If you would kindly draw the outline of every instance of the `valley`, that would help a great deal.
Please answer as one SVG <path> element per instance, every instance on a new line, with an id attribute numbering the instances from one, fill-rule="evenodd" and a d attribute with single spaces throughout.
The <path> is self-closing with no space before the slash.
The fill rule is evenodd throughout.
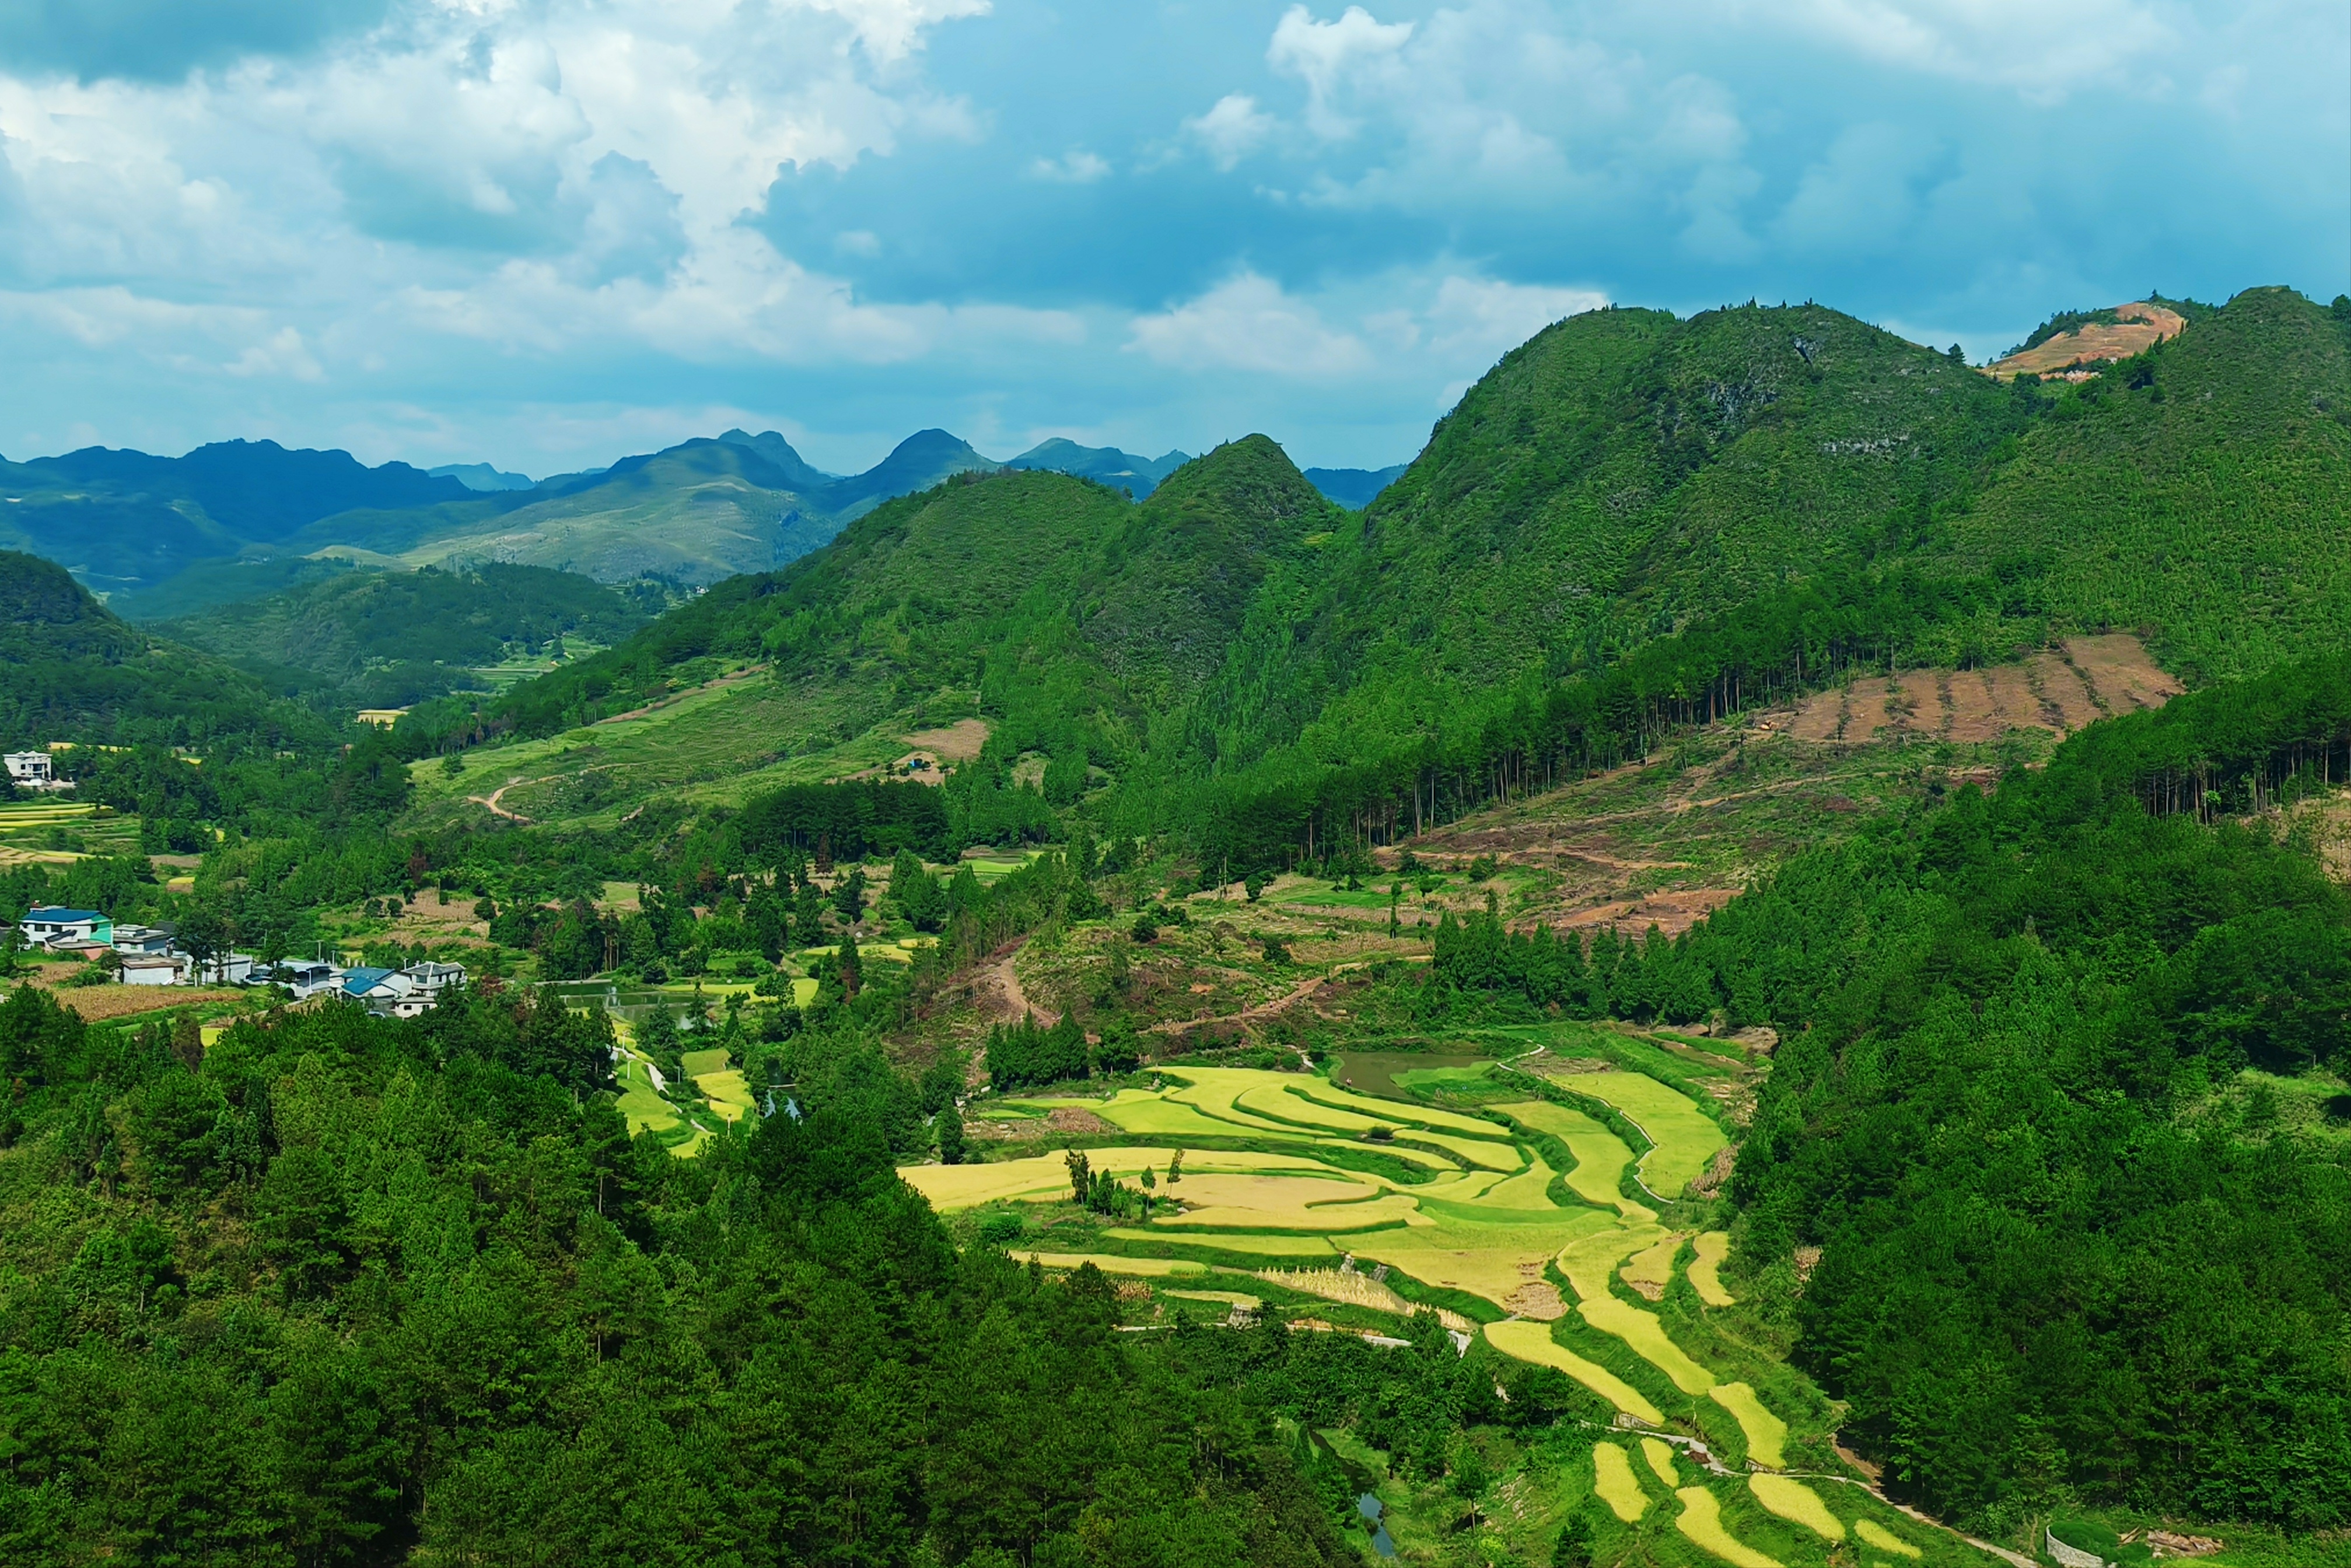
<path id="1" fill-rule="evenodd" d="M 14 1379 L 0 1514 L 60 1560 L 138 1559 L 160 1476 L 196 1476 L 220 1511 L 187 1525 L 211 1560 L 473 1561 L 867 1562 L 947 1568 L 1399 1561 L 1447 1568 L 1844 1568 L 2043 1560 L 2059 1536 L 2118 1564 L 2182 1549 L 2228 1568 L 2341 1561 L 2351 1197 L 2351 651 L 2340 572 L 2351 308 L 2263 290 L 2058 315 L 1992 374 L 1819 305 L 1584 312 L 1541 329 L 1468 391 L 1401 473 L 1302 472 L 1264 434 L 1158 459 L 1061 441 L 998 465 L 936 429 L 845 477 L 744 430 L 553 480 L 381 467 L 270 447 L 45 459 L 7 470 L 88 551 L 0 554 L 0 733 L 26 783 L 0 810 L 0 887 L 15 936 L 0 967 L 0 1372 Z M 121 544 L 142 507 L 181 518 L 144 556 Z"/>

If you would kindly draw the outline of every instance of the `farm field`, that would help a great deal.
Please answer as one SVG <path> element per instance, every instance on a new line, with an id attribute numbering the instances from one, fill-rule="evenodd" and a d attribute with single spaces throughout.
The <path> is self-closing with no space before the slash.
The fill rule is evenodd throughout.
<path id="1" fill-rule="evenodd" d="M 1723 1128 L 1690 1094 L 1630 1071 L 1576 1071 L 1556 1078 L 1563 1099 L 1535 1098 L 1541 1079 L 1500 1072 L 1490 1059 L 1343 1056 L 1332 1065 L 1354 1088 L 1310 1073 L 1181 1064 L 1156 1069 L 1154 1084 L 1092 1095 L 1029 1095 L 976 1102 L 969 1113 L 1042 1127 L 1056 1110 L 1084 1110 L 1088 1166 L 1134 1190 L 1152 1173 L 1152 1212 L 1080 1231 L 1053 1218 L 1074 1210 L 1069 1168 L 1061 1150 L 974 1165 L 904 1166 L 901 1174 L 946 1215 L 1019 1216 L 1019 1232 L 1053 1236 L 1051 1249 L 1011 1249 L 1050 1269 L 1092 1265 L 1153 1297 L 1155 1321 L 1200 1320 L 1203 1305 L 1287 1316 L 1305 1327 L 1393 1336 L 1403 1315 L 1433 1310 L 1480 1353 L 1559 1372 L 1588 1400 L 1585 1427 L 1617 1436 L 1577 1449 L 1576 1485 L 1639 1538 L 1635 1562 L 1807 1568 L 1851 1548 L 1856 1516 L 1871 1514 L 1870 1546 L 1900 1558 L 1916 1529 L 1855 1485 L 1821 1486 L 1795 1472 L 1834 1467 L 1820 1404 L 1792 1374 L 1709 1323 L 1708 1313 L 1735 1305 L 1719 1277 L 1729 1241 L 1686 1187 L 1725 1144 Z M 1528 1092 L 1474 1115 L 1415 1096 L 1487 1083 Z M 1923 1551 L 1951 1563 L 1989 1561 L 1939 1531 Z M 1628 1134 L 1562 1101 L 1569 1094 L 1606 1108 Z"/>

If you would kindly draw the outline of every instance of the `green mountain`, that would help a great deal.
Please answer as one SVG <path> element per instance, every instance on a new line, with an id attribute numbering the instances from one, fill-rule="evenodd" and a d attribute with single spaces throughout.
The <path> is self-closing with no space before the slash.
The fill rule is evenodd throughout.
<path id="1" fill-rule="evenodd" d="M 342 568 L 325 579 L 270 597 L 218 607 L 202 614 L 153 623 L 161 635 L 217 654 L 266 679 L 287 681 L 351 707 L 399 706 L 472 683 L 467 667 L 495 664 L 511 657 L 538 655 L 568 635 L 602 646 L 621 640 L 667 606 L 667 595 L 646 584 L 627 594 L 577 575 L 535 567 L 486 563 L 460 571 L 426 567 L 408 572 Z"/>
<path id="2" fill-rule="evenodd" d="M 328 727 L 292 705 L 278 702 L 253 677 L 206 653 L 146 635 L 118 618 L 56 563 L 20 552 L 0 551 L 0 750 L 32 749 L 57 741 L 119 746 L 160 745 L 207 750 L 224 743 L 244 747 L 318 746 Z"/>
<path id="3" fill-rule="evenodd" d="M 1348 468 L 1309 468 L 1304 471 L 1306 478 L 1327 497 L 1351 509 L 1364 509 L 1406 471 L 1408 465 L 1400 464 L 1376 470 Z"/>
<path id="4" fill-rule="evenodd" d="M 2042 573 L 2049 603 L 2071 625 L 2148 630 L 2167 664 L 2199 679 L 2256 673 L 2286 657 L 2351 639 L 2351 308 L 2324 308 L 2283 287 L 2242 292 L 2218 311 L 2200 311 L 2179 336 L 2048 400 L 2032 426 L 2019 434 L 1970 509 L 1950 521 L 1950 551 L 1959 562 L 1980 569 L 2003 559 L 2030 559 Z"/>
<path id="5" fill-rule="evenodd" d="M 319 518 L 356 507 L 413 507 L 462 498 L 469 493 L 454 478 L 435 477 L 397 462 L 369 469 L 345 453 L 284 449 L 274 442 L 231 441 L 200 447 L 177 459 L 96 447 L 23 463 L 1 462 L 0 544 L 56 558 L 102 591 L 130 591 L 161 582 L 201 559 L 234 556 L 247 544 L 277 544 Z"/>
<path id="6" fill-rule="evenodd" d="M 1188 455 L 1175 449 L 1156 459 L 1142 457 L 1112 447 L 1090 448 L 1061 437 L 1050 438 L 1004 464 L 1010 468 L 1049 470 L 1092 479 L 1113 489 L 1123 490 L 1138 500 L 1146 497 L 1167 476 L 1191 460 Z"/>

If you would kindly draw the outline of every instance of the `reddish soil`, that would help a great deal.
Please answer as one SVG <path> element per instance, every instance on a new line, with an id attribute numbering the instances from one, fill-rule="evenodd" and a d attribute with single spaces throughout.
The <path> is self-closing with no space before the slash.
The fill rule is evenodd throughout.
<path id="1" fill-rule="evenodd" d="M 2110 713 L 2158 706 L 2183 690 L 2179 682 L 2154 664 L 2137 637 L 2117 633 L 2072 639 L 2057 650 L 2039 652 L 2024 663 L 1973 671 L 1907 671 L 1892 679 L 1871 678 L 1808 697 L 1786 720 L 1765 720 L 1761 725 L 1807 741 L 1862 744 L 1876 737 L 1904 734 L 1973 743 L 1990 742 L 2011 728 L 2040 728 L 2064 736 Z"/>
<path id="2" fill-rule="evenodd" d="M 2060 652 L 2043 652 L 2028 662 L 2028 673 L 2047 716 L 2054 721 L 2046 726 L 2064 735 L 2105 716 L 2096 695 Z"/>
<path id="3" fill-rule="evenodd" d="M 2070 639 L 2064 647 L 2076 671 L 2087 679 L 2109 709 L 2116 712 L 2158 707 L 2183 692 L 2184 686 L 2148 659 L 2139 640 L 2125 633 Z"/>
<path id="4" fill-rule="evenodd" d="M 2028 372 L 2048 377 L 2062 374 L 2073 381 L 2095 372 L 2083 368 L 2128 358 L 2178 334 L 2186 325 L 2180 315 L 2163 308 L 2138 301 L 2116 308 L 2123 320 L 2116 324 L 2091 324 L 2054 337 L 2029 350 L 2006 357 L 1984 368 L 1984 373 L 2002 381 Z"/>

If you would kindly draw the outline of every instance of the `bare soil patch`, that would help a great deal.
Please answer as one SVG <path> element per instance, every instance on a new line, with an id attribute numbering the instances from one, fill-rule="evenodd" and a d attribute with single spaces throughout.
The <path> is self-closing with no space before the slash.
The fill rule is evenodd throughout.
<path id="1" fill-rule="evenodd" d="M 2111 711 L 2158 707 L 2185 690 L 2179 681 L 2153 663 L 2137 637 L 2119 633 L 2070 639 L 2064 647 L 2077 674 L 2087 681 Z"/>
<path id="2" fill-rule="evenodd" d="M 2169 309 L 2144 302 L 2135 302 L 2115 308 L 2122 320 L 2114 324 L 2094 323 L 2055 336 L 2032 348 L 2001 359 L 1984 368 L 1984 372 L 1999 380 L 2011 380 L 2022 372 L 2079 381 L 2095 372 L 2088 367 L 2132 357 L 2157 343 L 2176 336 L 2185 326 L 2184 319 Z"/>
<path id="3" fill-rule="evenodd" d="M 2043 652 L 2027 662 L 2028 674 L 2036 695 L 2041 698 L 2050 727 L 2064 735 L 2105 716 L 2094 693 L 2060 652 Z"/>
<path id="4" fill-rule="evenodd" d="M 902 738 L 906 745 L 931 756 L 934 760 L 960 764 L 977 759 L 989 737 L 991 728 L 985 721 L 975 717 L 959 720 L 951 726 L 904 735 Z"/>

